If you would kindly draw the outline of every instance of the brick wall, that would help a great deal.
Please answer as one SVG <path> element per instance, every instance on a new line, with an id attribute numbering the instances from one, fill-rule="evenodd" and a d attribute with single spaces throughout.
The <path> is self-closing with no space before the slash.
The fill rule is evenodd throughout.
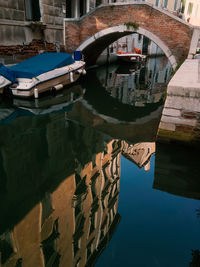
<path id="1" fill-rule="evenodd" d="M 46 42 L 45 42 L 41 40 L 34 39 L 32 42 L 27 45 L 2 46 L 0 46 L 0 62 L 1 62 L 6 65 L 16 63 L 24 60 L 32 56 L 38 55 L 39 53 L 44 52 L 56 52 L 56 45 L 52 43 Z M 64 46 L 61 46 L 60 49 L 61 52 L 64 52 Z"/>
<path id="2" fill-rule="evenodd" d="M 39 40 L 33 40 L 30 44 L 22 46 L 23 45 L 9 46 L 0 46 L 0 55 L 5 55 L 10 56 L 14 54 L 19 54 L 33 56 L 39 53 L 40 50 L 44 50 L 50 52 L 56 51 L 56 49 L 55 45 L 47 42 L 45 44 L 43 41 Z"/>

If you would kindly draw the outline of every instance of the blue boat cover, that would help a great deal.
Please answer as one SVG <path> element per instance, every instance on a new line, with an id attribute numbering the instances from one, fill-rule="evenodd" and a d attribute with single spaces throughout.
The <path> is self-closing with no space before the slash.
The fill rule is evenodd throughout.
<path id="1" fill-rule="evenodd" d="M 43 53 L 36 56 L 30 58 L 9 68 L 11 70 L 15 72 L 17 78 L 31 78 L 36 77 L 41 74 L 52 70 L 56 68 L 65 67 L 63 66 L 69 65 L 75 62 L 71 54 L 65 53 Z"/>
<path id="2" fill-rule="evenodd" d="M 1 75 L 7 79 L 8 80 L 12 82 L 12 83 L 15 82 L 16 78 L 16 76 L 15 72 L 14 72 L 8 68 L 6 67 L 1 63 L 0 64 L 0 75 Z"/>

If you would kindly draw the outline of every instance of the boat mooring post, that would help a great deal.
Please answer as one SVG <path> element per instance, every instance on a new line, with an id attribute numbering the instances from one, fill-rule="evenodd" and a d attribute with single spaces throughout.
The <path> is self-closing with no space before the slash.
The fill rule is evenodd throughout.
<path id="1" fill-rule="evenodd" d="M 37 98 L 39 97 L 38 89 L 36 87 L 34 90 L 34 97 Z"/>
<path id="2" fill-rule="evenodd" d="M 71 70 L 70 75 L 70 82 L 74 82 L 73 72 Z"/>

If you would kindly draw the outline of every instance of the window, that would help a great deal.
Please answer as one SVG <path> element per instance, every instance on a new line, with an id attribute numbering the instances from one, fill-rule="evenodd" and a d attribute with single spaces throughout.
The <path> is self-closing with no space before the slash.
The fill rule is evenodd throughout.
<path id="1" fill-rule="evenodd" d="M 0 237 L 0 245 L 1 259 L 0 265 L 1 267 L 1 262 L 3 264 L 6 264 L 5 263 L 9 258 L 12 254 L 13 252 L 13 248 L 12 243 L 11 241 L 9 232 L 8 232 L 4 234 Z"/>
<path id="2" fill-rule="evenodd" d="M 92 244 L 94 240 L 94 237 L 89 243 L 87 246 L 87 260 L 88 260 L 92 253 Z"/>
<path id="3" fill-rule="evenodd" d="M 164 3 L 164 8 L 167 8 L 168 2 L 168 0 L 165 0 Z"/>
<path id="4" fill-rule="evenodd" d="M 95 219 L 96 215 L 95 214 L 97 213 L 94 213 L 90 215 L 90 228 L 89 235 L 91 235 L 91 234 L 95 229 Z"/>
<path id="5" fill-rule="evenodd" d="M 177 7 L 177 0 L 175 0 L 174 3 L 174 11 L 176 11 Z"/>
<path id="6" fill-rule="evenodd" d="M 156 73 L 155 80 L 156 84 L 158 81 L 158 73 Z"/>
<path id="7" fill-rule="evenodd" d="M 92 167 L 94 168 L 96 165 L 96 154 L 93 154 L 92 157 Z"/>
<path id="8" fill-rule="evenodd" d="M 72 16 L 72 4 L 71 0 L 66 0 L 66 18 L 71 18 Z"/>
<path id="9" fill-rule="evenodd" d="M 156 0 L 155 5 L 156 6 L 158 7 L 159 3 L 159 0 Z"/>
<path id="10" fill-rule="evenodd" d="M 181 13 L 184 13 L 185 9 L 186 0 L 183 0 L 182 2 Z"/>
<path id="11" fill-rule="evenodd" d="M 49 217 L 53 210 L 52 205 L 51 197 L 49 193 L 46 193 L 46 194 L 42 201 L 42 226 L 46 218 L 47 219 Z"/>
<path id="12" fill-rule="evenodd" d="M 83 231 L 84 227 L 85 219 L 84 215 L 80 212 L 79 214 L 78 211 L 79 210 L 75 210 L 75 231 L 73 235 L 73 245 L 74 257 L 75 257 L 77 253 L 80 248 L 80 243 L 81 245 L 80 241 L 82 240 L 80 240 L 84 232 Z"/>
<path id="13" fill-rule="evenodd" d="M 105 230 L 101 229 L 100 239 L 101 241 L 104 237 L 104 231 Z"/>
<path id="14" fill-rule="evenodd" d="M 42 241 L 42 248 L 45 262 L 45 266 L 50 266 L 50 263 L 52 267 L 58 267 L 59 265 L 60 259 L 60 255 L 57 250 L 57 240 L 59 236 L 58 227 L 58 219 L 54 222 L 53 229 L 53 230 L 51 234 L 46 240 Z"/>
<path id="15" fill-rule="evenodd" d="M 73 243 L 73 249 L 74 257 L 75 257 L 80 248 L 80 240 L 74 240 Z"/>
<path id="16" fill-rule="evenodd" d="M 81 259 L 80 256 L 76 262 L 74 267 L 78 267 Z"/>
<path id="17" fill-rule="evenodd" d="M 108 150 L 107 145 L 107 144 L 104 140 L 104 155 L 106 155 L 108 151 L 106 150 Z"/>
<path id="18" fill-rule="evenodd" d="M 74 195 L 78 196 L 79 194 L 79 196 L 83 194 L 86 194 L 87 192 L 86 177 L 85 175 L 82 179 L 79 174 L 75 174 L 76 189 L 74 193 Z"/>
<path id="19" fill-rule="evenodd" d="M 96 6 L 99 6 L 102 2 L 102 0 L 96 0 Z"/>
<path id="20" fill-rule="evenodd" d="M 193 7 L 193 3 L 190 2 L 188 6 L 188 9 L 187 14 L 190 15 L 192 14 Z"/>
<path id="21" fill-rule="evenodd" d="M 28 20 L 36 21 L 40 21 L 41 15 L 40 11 L 40 7 L 39 0 L 25 0 L 25 4 L 26 18 Z"/>
<path id="22" fill-rule="evenodd" d="M 85 0 L 83 0 L 79 2 L 80 4 L 80 17 L 87 13 L 87 4 Z"/>

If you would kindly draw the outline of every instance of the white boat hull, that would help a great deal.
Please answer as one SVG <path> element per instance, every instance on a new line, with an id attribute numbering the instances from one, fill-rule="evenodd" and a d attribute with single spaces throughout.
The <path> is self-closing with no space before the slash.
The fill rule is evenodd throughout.
<path id="1" fill-rule="evenodd" d="M 145 61 L 146 57 L 147 56 L 139 54 L 133 53 L 120 53 L 122 54 L 117 54 L 118 59 L 122 61 L 129 62 L 141 62 Z"/>
<path id="2" fill-rule="evenodd" d="M 63 88 L 63 86 L 68 85 L 76 81 L 83 74 L 85 74 L 85 62 L 81 61 L 76 61 L 76 62 L 70 65 L 47 72 L 40 75 L 31 79 L 23 78 L 19 78 L 17 79 L 17 83 L 15 83 L 10 86 L 9 86 L 7 90 L 11 90 L 13 96 L 22 97 L 30 97 L 35 96 L 33 97 L 38 98 L 40 94 L 48 91 L 55 90 L 59 90 Z M 1 91 L 0 89 L 0 93 L 3 93 L 3 87 Z"/>

